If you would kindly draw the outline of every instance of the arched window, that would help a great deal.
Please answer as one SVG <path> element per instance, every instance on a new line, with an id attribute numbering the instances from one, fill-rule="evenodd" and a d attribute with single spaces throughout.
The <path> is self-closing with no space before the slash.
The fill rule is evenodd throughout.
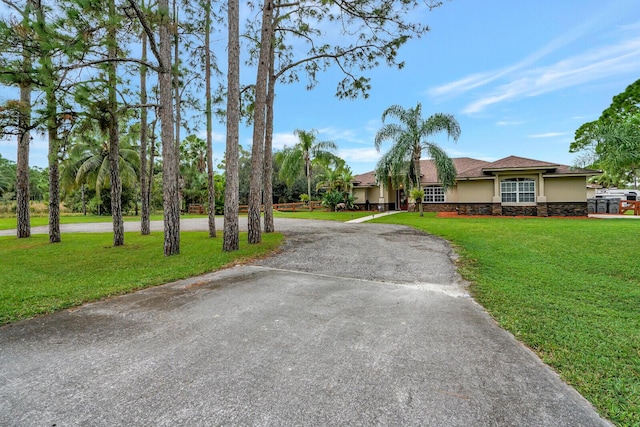
<path id="1" fill-rule="evenodd" d="M 503 203 L 535 203 L 536 199 L 535 194 L 535 180 L 528 178 L 509 178 L 501 181 L 501 199 Z"/>

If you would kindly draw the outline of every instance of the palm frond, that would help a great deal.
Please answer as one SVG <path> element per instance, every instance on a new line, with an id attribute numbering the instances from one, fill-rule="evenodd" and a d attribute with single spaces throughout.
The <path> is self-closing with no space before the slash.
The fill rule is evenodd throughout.
<path id="1" fill-rule="evenodd" d="M 436 168 L 438 179 L 445 191 L 454 185 L 457 173 L 453 160 L 436 144 L 429 143 L 425 148 L 426 148 Z"/>
<path id="2" fill-rule="evenodd" d="M 454 141 L 457 141 L 461 133 L 460 125 L 452 114 L 435 113 L 422 123 L 420 134 L 423 138 L 433 134 L 441 132 L 446 132 L 449 137 Z"/>

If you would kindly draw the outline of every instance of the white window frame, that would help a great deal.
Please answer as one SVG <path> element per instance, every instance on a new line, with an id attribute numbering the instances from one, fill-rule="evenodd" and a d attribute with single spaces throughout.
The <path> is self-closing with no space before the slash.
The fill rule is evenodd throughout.
<path id="1" fill-rule="evenodd" d="M 501 202 L 504 204 L 536 204 L 536 183 L 534 179 L 530 178 L 507 178 L 500 181 L 500 190 Z"/>
<path id="2" fill-rule="evenodd" d="M 446 202 L 446 193 L 442 186 L 435 185 L 431 185 L 423 188 L 424 194 L 423 203 L 442 203 Z"/>

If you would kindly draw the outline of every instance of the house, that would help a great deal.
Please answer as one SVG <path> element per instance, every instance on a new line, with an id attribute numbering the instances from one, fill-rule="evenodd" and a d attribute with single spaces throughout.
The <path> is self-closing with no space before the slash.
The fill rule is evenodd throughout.
<path id="1" fill-rule="evenodd" d="M 587 177 L 599 174 L 599 171 L 575 168 L 564 165 L 514 156 L 511 156 L 492 162 L 465 157 L 452 159 L 457 171 L 455 186 L 445 191 L 438 181 L 436 168 L 431 160 L 421 160 L 421 185 L 425 193 L 423 207 L 425 211 L 448 212 L 454 211 L 464 215 L 587 216 Z M 383 185 L 377 184 L 374 171 L 354 176 L 354 194 L 360 208 L 384 210 L 409 210 L 409 201 L 403 185 L 398 188 L 392 188 L 389 178 Z"/>

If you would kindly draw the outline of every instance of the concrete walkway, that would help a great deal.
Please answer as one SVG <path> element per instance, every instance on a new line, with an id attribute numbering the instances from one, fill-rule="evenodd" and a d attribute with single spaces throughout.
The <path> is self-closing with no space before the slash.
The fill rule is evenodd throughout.
<path id="1" fill-rule="evenodd" d="M 611 214 L 588 214 L 589 218 L 604 219 L 629 219 L 631 220 L 636 219 L 640 219 L 640 216 L 633 215 Z"/>
<path id="2" fill-rule="evenodd" d="M 281 253 L 271 258 L 46 316 L 0 327 L 0 426 L 58 425 L 125 426 L 134 425 L 174 426 L 247 425 L 274 426 L 607 426 L 587 402 L 532 353 L 501 328 L 469 297 L 453 263 L 454 254 L 444 241 L 409 228 L 384 224 L 343 224 L 338 222 L 278 219 L 276 226 L 288 235 Z"/>
<path id="3" fill-rule="evenodd" d="M 360 223 L 368 221 L 373 219 L 402 212 L 403 211 L 384 211 L 386 212 L 375 213 L 371 215 L 364 217 L 358 218 L 351 220 L 345 222 L 347 223 Z"/>

